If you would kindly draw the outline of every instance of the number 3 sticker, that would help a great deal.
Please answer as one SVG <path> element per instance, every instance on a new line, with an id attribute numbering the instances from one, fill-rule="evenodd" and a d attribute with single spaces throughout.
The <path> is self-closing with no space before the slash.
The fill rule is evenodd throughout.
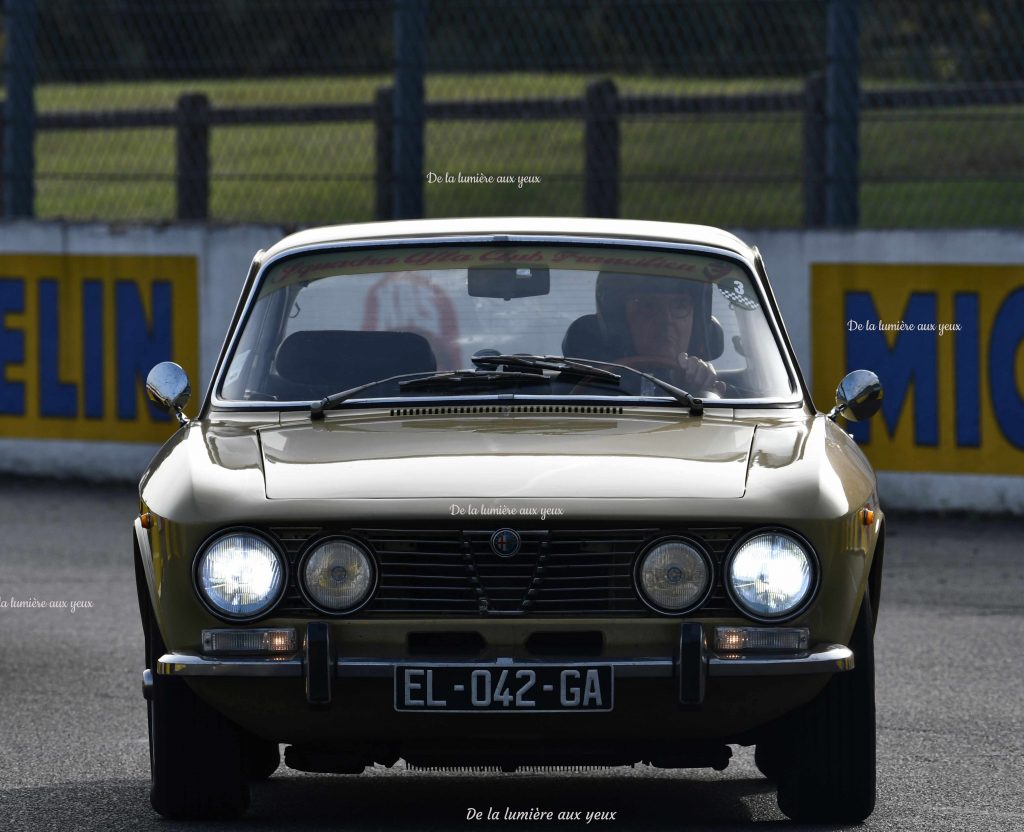
<path id="1" fill-rule="evenodd" d="M 749 294 L 746 290 L 746 284 L 743 280 L 730 277 L 720 281 L 716 285 L 719 291 L 732 306 L 747 310 L 753 310 L 758 308 L 759 304 L 755 294 Z"/>

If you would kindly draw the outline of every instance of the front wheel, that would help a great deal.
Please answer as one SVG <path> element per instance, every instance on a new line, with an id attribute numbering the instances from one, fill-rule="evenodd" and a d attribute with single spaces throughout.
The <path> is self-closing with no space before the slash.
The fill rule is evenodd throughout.
<path id="1" fill-rule="evenodd" d="M 261 738 L 246 732 L 242 738 L 242 746 L 244 754 L 246 774 L 249 779 L 254 781 L 267 779 L 277 770 L 280 764 L 280 754 L 278 744 Z"/>
<path id="2" fill-rule="evenodd" d="M 156 674 L 157 659 L 166 651 L 155 620 L 151 613 L 149 665 L 154 674 L 152 694 L 148 704 L 151 771 L 151 806 L 162 816 L 173 819 L 237 818 L 248 809 L 249 793 L 241 736 L 238 728 L 197 696 L 181 678 Z"/>
<path id="3" fill-rule="evenodd" d="M 769 780 L 777 781 L 780 773 L 784 766 L 784 752 L 773 742 L 767 740 L 757 743 L 755 751 L 755 764 L 759 771 Z"/>
<path id="4" fill-rule="evenodd" d="M 779 809 L 790 818 L 799 822 L 830 823 L 854 823 L 862 821 L 873 812 L 876 796 L 876 742 L 872 616 L 870 602 L 865 596 L 851 642 L 855 663 L 854 670 L 835 674 L 821 694 L 787 719 L 783 736 L 786 743 L 786 761 L 777 769 Z"/>

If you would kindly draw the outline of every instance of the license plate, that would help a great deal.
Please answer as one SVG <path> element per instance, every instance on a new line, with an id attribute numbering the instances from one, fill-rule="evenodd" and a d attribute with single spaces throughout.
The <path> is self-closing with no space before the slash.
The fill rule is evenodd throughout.
<path id="1" fill-rule="evenodd" d="M 467 712 L 582 712 L 611 711 L 613 706 L 613 674 L 611 666 L 605 665 L 539 667 L 518 665 L 486 666 L 398 666 L 395 672 L 395 709 L 401 711 Z"/>

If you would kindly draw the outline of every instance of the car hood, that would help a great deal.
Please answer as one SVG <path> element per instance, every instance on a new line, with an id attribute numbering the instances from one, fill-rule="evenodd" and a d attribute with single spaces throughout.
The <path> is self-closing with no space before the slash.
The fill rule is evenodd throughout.
<path id="1" fill-rule="evenodd" d="M 259 432 L 267 498 L 272 500 L 345 499 L 644 498 L 726 499 L 743 497 L 754 427 L 706 413 L 703 417 L 672 416 L 647 418 L 574 416 L 546 418 L 528 415 L 437 417 L 410 416 L 338 417 L 262 428 Z"/>

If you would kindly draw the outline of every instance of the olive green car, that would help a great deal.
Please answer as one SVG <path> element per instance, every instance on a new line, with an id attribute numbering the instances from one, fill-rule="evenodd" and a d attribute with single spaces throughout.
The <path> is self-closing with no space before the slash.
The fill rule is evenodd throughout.
<path id="1" fill-rule="evenodd" d="M 181 422 L 141 479 L 134 559 L 148 659 L 143 686 L 149 710 L 153 808 L 167 817 L 231 816 L 246 811 L 250 780 L 268 777 L 281 761 L 302 771 L 356 773 L 371 765 L 521 767 L 556 765 L 726 767 L 732 744 L 755 745 L 758 768 L 777 783 L 781 811 L 800 821 L 856 821 L 871 813 L 875 796 L 875 737 L 872 642 L 880 591 L 884 525 L 870 464 L 835 419 L 867 418 L 878 408 L 882 391 L 874 374 L 859 369 L 843 380 L 830 415 L 815 411 L 757 251 L 724 231 L 698 226 L 610 220 L 521 218 L 382 223 L 303 231 L 256 255 L 205 399 L 193 419 L 183 415 L 190 384 L 174 363 L 153 368 L 146 389 Z"/>

